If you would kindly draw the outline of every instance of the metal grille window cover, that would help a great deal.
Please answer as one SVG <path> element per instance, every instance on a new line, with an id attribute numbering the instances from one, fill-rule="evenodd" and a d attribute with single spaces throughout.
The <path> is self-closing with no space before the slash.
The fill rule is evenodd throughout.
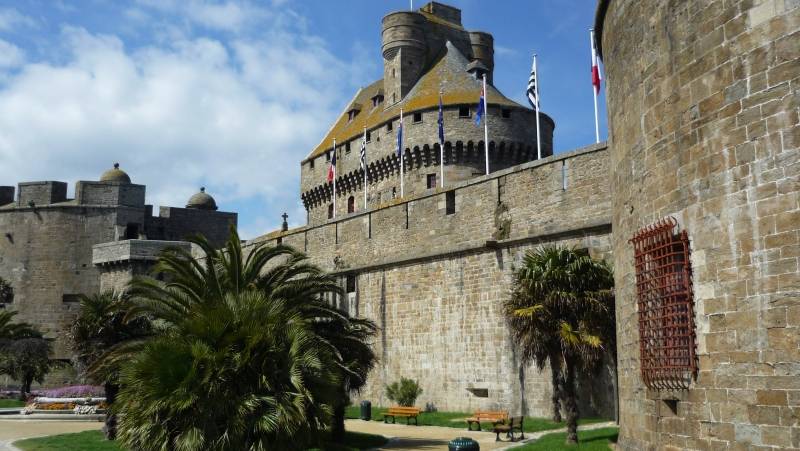
<path id="1" fill-rule="evenodd" d="M 677 221 L 671 216 L 639 230 L 630 241 L 634 245 L 642 379 L 649 389 L 687 389 L 697 372 L 691 264 L 689 257 L 689 242 L 686 230 L 677 232 Z"/>

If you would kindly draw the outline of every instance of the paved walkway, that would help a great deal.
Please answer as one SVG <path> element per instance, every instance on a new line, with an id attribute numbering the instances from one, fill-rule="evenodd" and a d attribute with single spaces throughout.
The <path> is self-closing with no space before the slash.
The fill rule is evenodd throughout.
<path id="1" fill-rule="evenodd" d="M 102 428 L 103 422 L 66 421 L 50 420 L 0 420 L 0 451 L 15 450 L 16 448 L 10 446 L 11 443 L 20 439 L 52 435 L 67 433 L 80 432 L 88 430 L 98 430 Z"/>
<path id="2" fill-rule="evenodd" d="M 385 424 L 381 422 L 356 420 L 346 420 L 346 429 L 350 431 L 382 435 L 391 440 L 378 450 L 395 449 L 429 451 L 447 450 L 449 441 L 455 438 L 464 436 L 469 437 L 478 442 L 481 450 L 506 450 L 537 439 L 544 435 L 557 432 L 565 432 L 565 428 L 525 434 L 526 438 L 525 442 L 495 442 L 496 434 L 489 432 L 468 431 L 464 429 L 460 429 L 434 426 L 408 426 L 400 424 Z M 580 431 L 585 430 L 616 426 L 615 422 L 607 422 L 578 427 Z"/>

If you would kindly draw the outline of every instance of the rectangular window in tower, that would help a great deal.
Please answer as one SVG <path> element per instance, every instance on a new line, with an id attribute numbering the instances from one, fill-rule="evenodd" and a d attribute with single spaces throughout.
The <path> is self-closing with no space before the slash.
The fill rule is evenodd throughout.
<path id="1" fill-rule="evenodd" d="M 328 207 L 328 219 L 332 219 L 333 217 L 334 209 L 333 204 L 329 204 Z"/>
<path id="2" fill-rule="evenodd" d="M 347 142 L 345 145 L 345 153 L 348 154 L 349 154 L 351 149 L 350 146 L 350 142 Z"/>
<path id="3" fill-rule="evenodd" d="M 367 131 L 366 134 L 366 142 L 371 142 L 371 131 Z"/>
<path id="4" fill-rule="evenodd" d="M 329 151 L 325 153 L 326 158 L 326 162 L 330 162 L 331 158 L 331 152 Z"/>
<path id="5" fill-rule="evenodd" d="M 387 132 L 391 132 L 393 129 L 393 124 L 391 121 L 387 123 Z"/>
<path id="6" fill-rule="evenodd" d="M 467 118 L 471 117 L 470 107 L 466 106 L 463 106 L 459 107 L 459 117 L 462 118 Z"/>
<path id="7" fill-rule="evenodd" d="M 415 112 L 417 113 L 413 113 L 413 122 L 416 123 L 420 123 L 423 121 L 421 112 Z"/>
<path id="8" fill-rule="evenodd" d="M 454 214 L 456 209 L 455 196 L 455 191 L 449 191 L 445 193 L 446 207 L 446 215 L 450 215 Z"/>
<path id="9" fill-rule="evenodd" d="M 346 292 L 348 293 L 352 293 L 356 292 L 356 276 L 353 274 L 348 274 L 346 277 Z"/>
<path id="10" fill-rule="evenodd" d="M 641 375 L 644 383 L 649 389 L 688 389 L 697 372 L 692 275 L 687 231 L 678 231 L 678 223 L 674 218 L 668 217 L 639 230 L 630 241 L 634 247 L 636 289 L 637 293 Z"/>
<path id="11" fill-rule="evenodd" d="M 79 303 L 80 301 L 80 295 L 76 294 L 63 294 L 62 297 L 62 302 L 65 303 Z"/>
<path id="12" fill-rule="evenodd" d="M 436 174 L 427 174 L 427 189 L 435 189 L 437 185 L 436 184 Z"/>
<path id="13" fill-rule="evenodd" d="M 510 118 L 511 116 L 511 110 L 509 109 L 502 109 L 501 114 L 503 119 L 504 118 Z"/>
<path id="14" fill-rule="evenodd" d="M 314 166 L 315 161 L 313 158 L 309 160 L 309 169 L 313 170 L 315 166 L 315 164 Z"/>

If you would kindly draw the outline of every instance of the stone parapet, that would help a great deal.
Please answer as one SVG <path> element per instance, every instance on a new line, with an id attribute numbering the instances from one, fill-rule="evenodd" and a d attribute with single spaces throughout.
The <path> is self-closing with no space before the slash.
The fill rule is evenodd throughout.
<path id="1" fill-rule="evenodd" d="M 142 261 L 153 262 L 157 260 L 160 253 L 169 248 L 179 248 L 189 252 L 191 251 L 191 244 L 187 242 L 177 241 L 167 241 L 145 240 L 131 239 L 133 240 L 118 241 L 103 243 L 92 246 L 92 265 L 99 266 L 136 261 Z"/>

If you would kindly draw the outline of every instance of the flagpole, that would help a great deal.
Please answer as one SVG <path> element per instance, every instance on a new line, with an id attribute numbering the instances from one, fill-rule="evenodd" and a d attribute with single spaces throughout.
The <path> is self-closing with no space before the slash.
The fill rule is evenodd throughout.
<path id="1" fill-rule="evenodd" d="M 400 127 L 401 139 L 399 143 L 400 161 L 400 185 L 401 189 L 400 194 L 400 198 L 404 197 L 404 154 L 402 138 L 403 129 L 402 131 L 403 123 L 403 108 L 400 111 Z"/>
<path id="2" fill-rule="evenodd" d="M 483 91 L 484 111 L 485 119 L 484 117 L 485 146 L 485 169 L 487 176 L 489 173 L 489 155 L 488 122 L 488 102 L 487 100 L 488 96 L 488 92 L 486 88 L 487 84 L 486 78 L 486 74 L 484 72 L 483 77 Z"/>
<path id="3" fill-rule="evenodd" d="M 333 217 L 336 218 L 336 180 L 337 176 L 336 165 L 336 140 L 334 137 L 333 142 L 333 176 L 334 174 L 333 181 Z"/>
<path id="4" fill-rule="evenodd" d="M 537 68 L 537 56 L 535 53 L 533 56 L 533 71 L 536 78 L 535 82 L 536 110 L 537 143 L 537 160 L 542 159 L 541 144 L 540 119 L 540 104 L 539 91 L 540 79 L 539 74 Z"/>
<path id="5" fill-rule="evenodd" d="M 598 90 L 593 84 L 592 86 L 594 101 L 595 126 L 596 138 L 596 142 L 599 143 L 600 141 L 599 128 L 598 109 L 598 105 L 597 98 Z M 593 68 L 596 62 L 595 50 L 594 33 L 593 28 L 590 28 L 590 39 L 592 58 L 592 66 Z"/>
<path id="6" fill-rule="evenodd" d="M 364 134 L 363 138 L 364 142 L 364 157 L 363 161 L 364 169 L 364 207 L 365 211 L 368 208 L 367 203 L 367 172 L 366 149 L 366 126 L 364 126 Z"/>

